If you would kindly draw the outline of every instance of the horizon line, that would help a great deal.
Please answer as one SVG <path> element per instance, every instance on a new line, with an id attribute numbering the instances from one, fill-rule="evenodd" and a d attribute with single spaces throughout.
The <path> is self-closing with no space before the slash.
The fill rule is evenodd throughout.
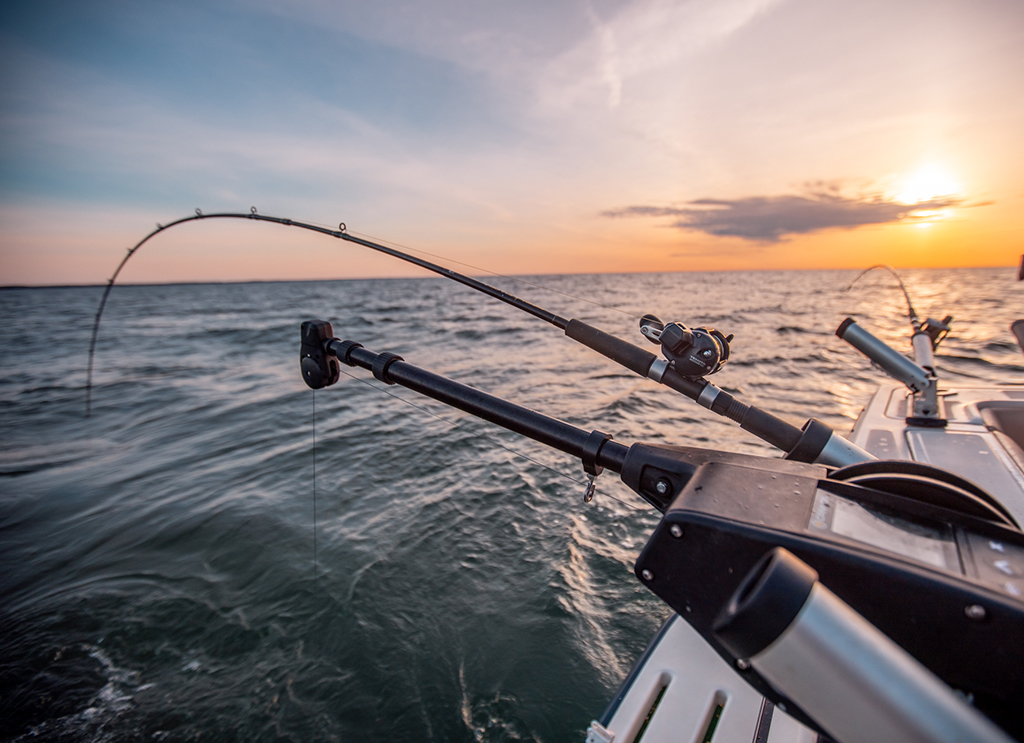
<path id="1" fill-rule="evenodd" d="M 536 278 L 570 276 L 593 276 L 690 273 L 696 274 L 748 272 L 753 273 L 823 271 L 861 271 L 864 267 L 844 267 L 840 268 L 736 268 L 705 270 L 628 271 L 588 272 L 564 272 L 537 274 L 502 274 L 491 272 L 476 275 L 466 274 L 472 278 L 503 278 L 514 280 L 525 278 Z M 448 277 L 438 275 L 424 276 L 389 276 L 288 279 L 250 279 L 116 282 L 114 286 L 182 286 L 328 282 L 444 279 Z M 61 284 L 0 284 L 0 290 L 31 289 L 102 288 L 110 284 L 109 280 L 101 283 Z M 1017 265 L 978 265 L 974 266 L 897 266 L 896 270 L 947 270 L 1018 269 Z"/>

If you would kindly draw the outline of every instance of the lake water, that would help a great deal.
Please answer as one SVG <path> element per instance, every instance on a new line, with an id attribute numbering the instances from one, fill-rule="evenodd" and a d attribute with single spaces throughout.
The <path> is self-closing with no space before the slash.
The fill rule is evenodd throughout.
<path id="1" fill-rule="evenodd" d="M 585 506 L 580 462 L 400 389 L 382 385 L 361 369 L 314 396 L 298 374 L 299 323 L 315 317 L 332 321 L 337 334 L 582 427 L 612 432 L 617 440 L 686 444 L 773 456 L 771 448 L 691 401 L 617 367 L 544 323 L 442 278 L 397 280 L 115 287 L 97 344 L 92 418 L 84 417 L 87 344 L 102 288 L 7 289 L 0 300 L 0 739 L 59 741 L 580 741 L 669 611 L 632 576 L 632 566 L 658 516 L 609 474 L 599 477 L 597 498 Z M 493 283 L 564 316 L 583 320 L 645 347 L 635 319 L 645 313 L 735 334 L 732 361 L 713 381 L 797 425 L 813 415 L 846 433 L 882 376 L 832 333 L 847 314 L 902 350 L 910 350 L 903 298 L 885 273 L 872 274 L 847 293 L 854 271 L 545 276 Z M 921 316 L 955 315 L 954 330 L 937 355 L 943 378 L 955 382 L 1024 381 L 1024 360 L 1007 326 L 1024 313 L 1024 288 L 1011 269 L 905 271 L 904 279 Z"/>

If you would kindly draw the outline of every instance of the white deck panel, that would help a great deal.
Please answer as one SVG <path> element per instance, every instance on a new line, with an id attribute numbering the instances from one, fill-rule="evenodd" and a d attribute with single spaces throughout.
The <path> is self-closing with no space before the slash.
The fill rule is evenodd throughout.
<path id="1" fill-rule="evenodd" d="M 724 707 L 713 737 L 714 743 L 752 743 L 764 698 L 745 682 L 703 639 L 686 621 L 676 618 L 646 661 L 607 727 L 614 734 L 613 743 L 634 743 L 652 705 L 663 686 L 667 688 L 642 737 L 642 743 L 702 743 L 716 705 L 723 703 Z M 813 743 L 816 735 L 775 708 L 768 743 Z"/>

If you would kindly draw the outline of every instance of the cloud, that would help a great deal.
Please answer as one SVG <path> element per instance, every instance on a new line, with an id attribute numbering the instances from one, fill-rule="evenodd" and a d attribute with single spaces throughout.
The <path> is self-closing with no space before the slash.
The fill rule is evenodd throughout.
<path id="1" fill-rule="evenodd" d="M 624 97 L 623 86 L 649 81 L 659 73 L 671 76 L 677 83 L 682 62 L 723 41 L 762 14 L 779 4 L 782 0 L 693 0 L 683 3 L 672 0 L 639 0 L 625 5 L 602 20 L 590 4 L 586 8 L 586 16 L 591 26 L 590 32 L 578 39 L 568 38 L 565 50 L 543 61 L 541 74 L 537 75 L 539 110 L 547 114 L 565 114 L 579 116 L 581 107 L 596 101 L 610 109 L 616 108 Z M 658 96 L 665 96 L 665 90 L 658 82 Z"/>
<path id="2" fill-rule="evenodd" d="M 717 44 L 785 0 L 572 0 L 565 2 L 522 0 L 516 3 L 481 3 L 476 0 L 390 0 L 378 3 L 339 3 L 332 0 L 250 0 L 245 8 L 257 7 L 290 23 L 296 18 L 390 47 L 453 63 L 458 67 L 478 73 L 501 92 L 501 99 L 515 101 L 508 109 L 522 114 L 578 120 L 581 107 L 610 110 L 618 108 L 630 84 L 635 94 L 641 80 L 646 85 L 657 72 L 678 81 L 678 64 Z M 658 80 L 658 96 L 666 94 Z"/>
<path id="3" fill-rule="evenodd" d="M 671 226 L 683 230 L 699 231 L 713 236 L 736 237 L 759 242 L 778 242 L 788 235 L 801 234 L 834 228 L 853 229 L 864 225 L 892 223 L 919 218 L 924 214 L 963 204 L 961 198 L 943 197 L 907 204 L 883 197 L 845 197 L 832 190 L 802 195 L 757 196 L 733 200 L 706 198 L 694 200 L 681 207 L 633 206 L 601 212 L 605 217 L 672 217 Z"/>

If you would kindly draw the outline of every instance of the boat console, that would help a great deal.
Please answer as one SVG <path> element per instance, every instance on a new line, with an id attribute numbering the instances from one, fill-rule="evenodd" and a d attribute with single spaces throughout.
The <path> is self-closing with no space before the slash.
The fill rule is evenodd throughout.
<path id="1" fill-rule="evenodd" d="M 635 575 L 688 622 L 718 654 L 770 701 L 787 709 L 789 714 L 842 740 L 865 739 L 825 721 L 829 711 L 850 701 L 848 672 L 875 689 L 894 673 L 879 659 L 874 663 L 884 670 L 848 671 L 859 659 L 842 657 L 842 647 L 798 646 L 784 663 L 806 669 L 782 680 L 760 669 L 758 658 L 794 632 L 812 583 L 820 582 L 853 613 L 902 650 L 897 652 L 876 638 L 850 641 L 861 652 L 878 652 L 882 658 L 899 657 L 904 650 L 947 685 L 972 699 L 974 706 L 1020 735 L 1020 691 L 1024 686 L 1019 638 L 1024 637 L 1024 537 L 1009 516 L 979 508 L 969 515 L 953 499 L 945 500 L 947 483 L 925 477 L 926 468 L 904 475 L 898 466 L 886 474 L 886 492 L 845 481 L 842 469 L 826 477 L 802 467 L 789 472 L 760 468 L 755 457 L 740 464 L 732 454 L 725 462 L 703 454 L 703 461 L 668 508 L 636 562 Z M 801 565 L 794 577 L 771 590 L 763 585 L 769 557 L 784 549 L 787 564 Z M 811 677 L 821 695 L 809 695 L 797 680 Z M 880 480 L 884 469 L 876 466 L 873 479 Z M 827 651 L 828 664 L 813 656 Z M 905 491 L 897 485 L 903 477 L 909 482 Z"/>

